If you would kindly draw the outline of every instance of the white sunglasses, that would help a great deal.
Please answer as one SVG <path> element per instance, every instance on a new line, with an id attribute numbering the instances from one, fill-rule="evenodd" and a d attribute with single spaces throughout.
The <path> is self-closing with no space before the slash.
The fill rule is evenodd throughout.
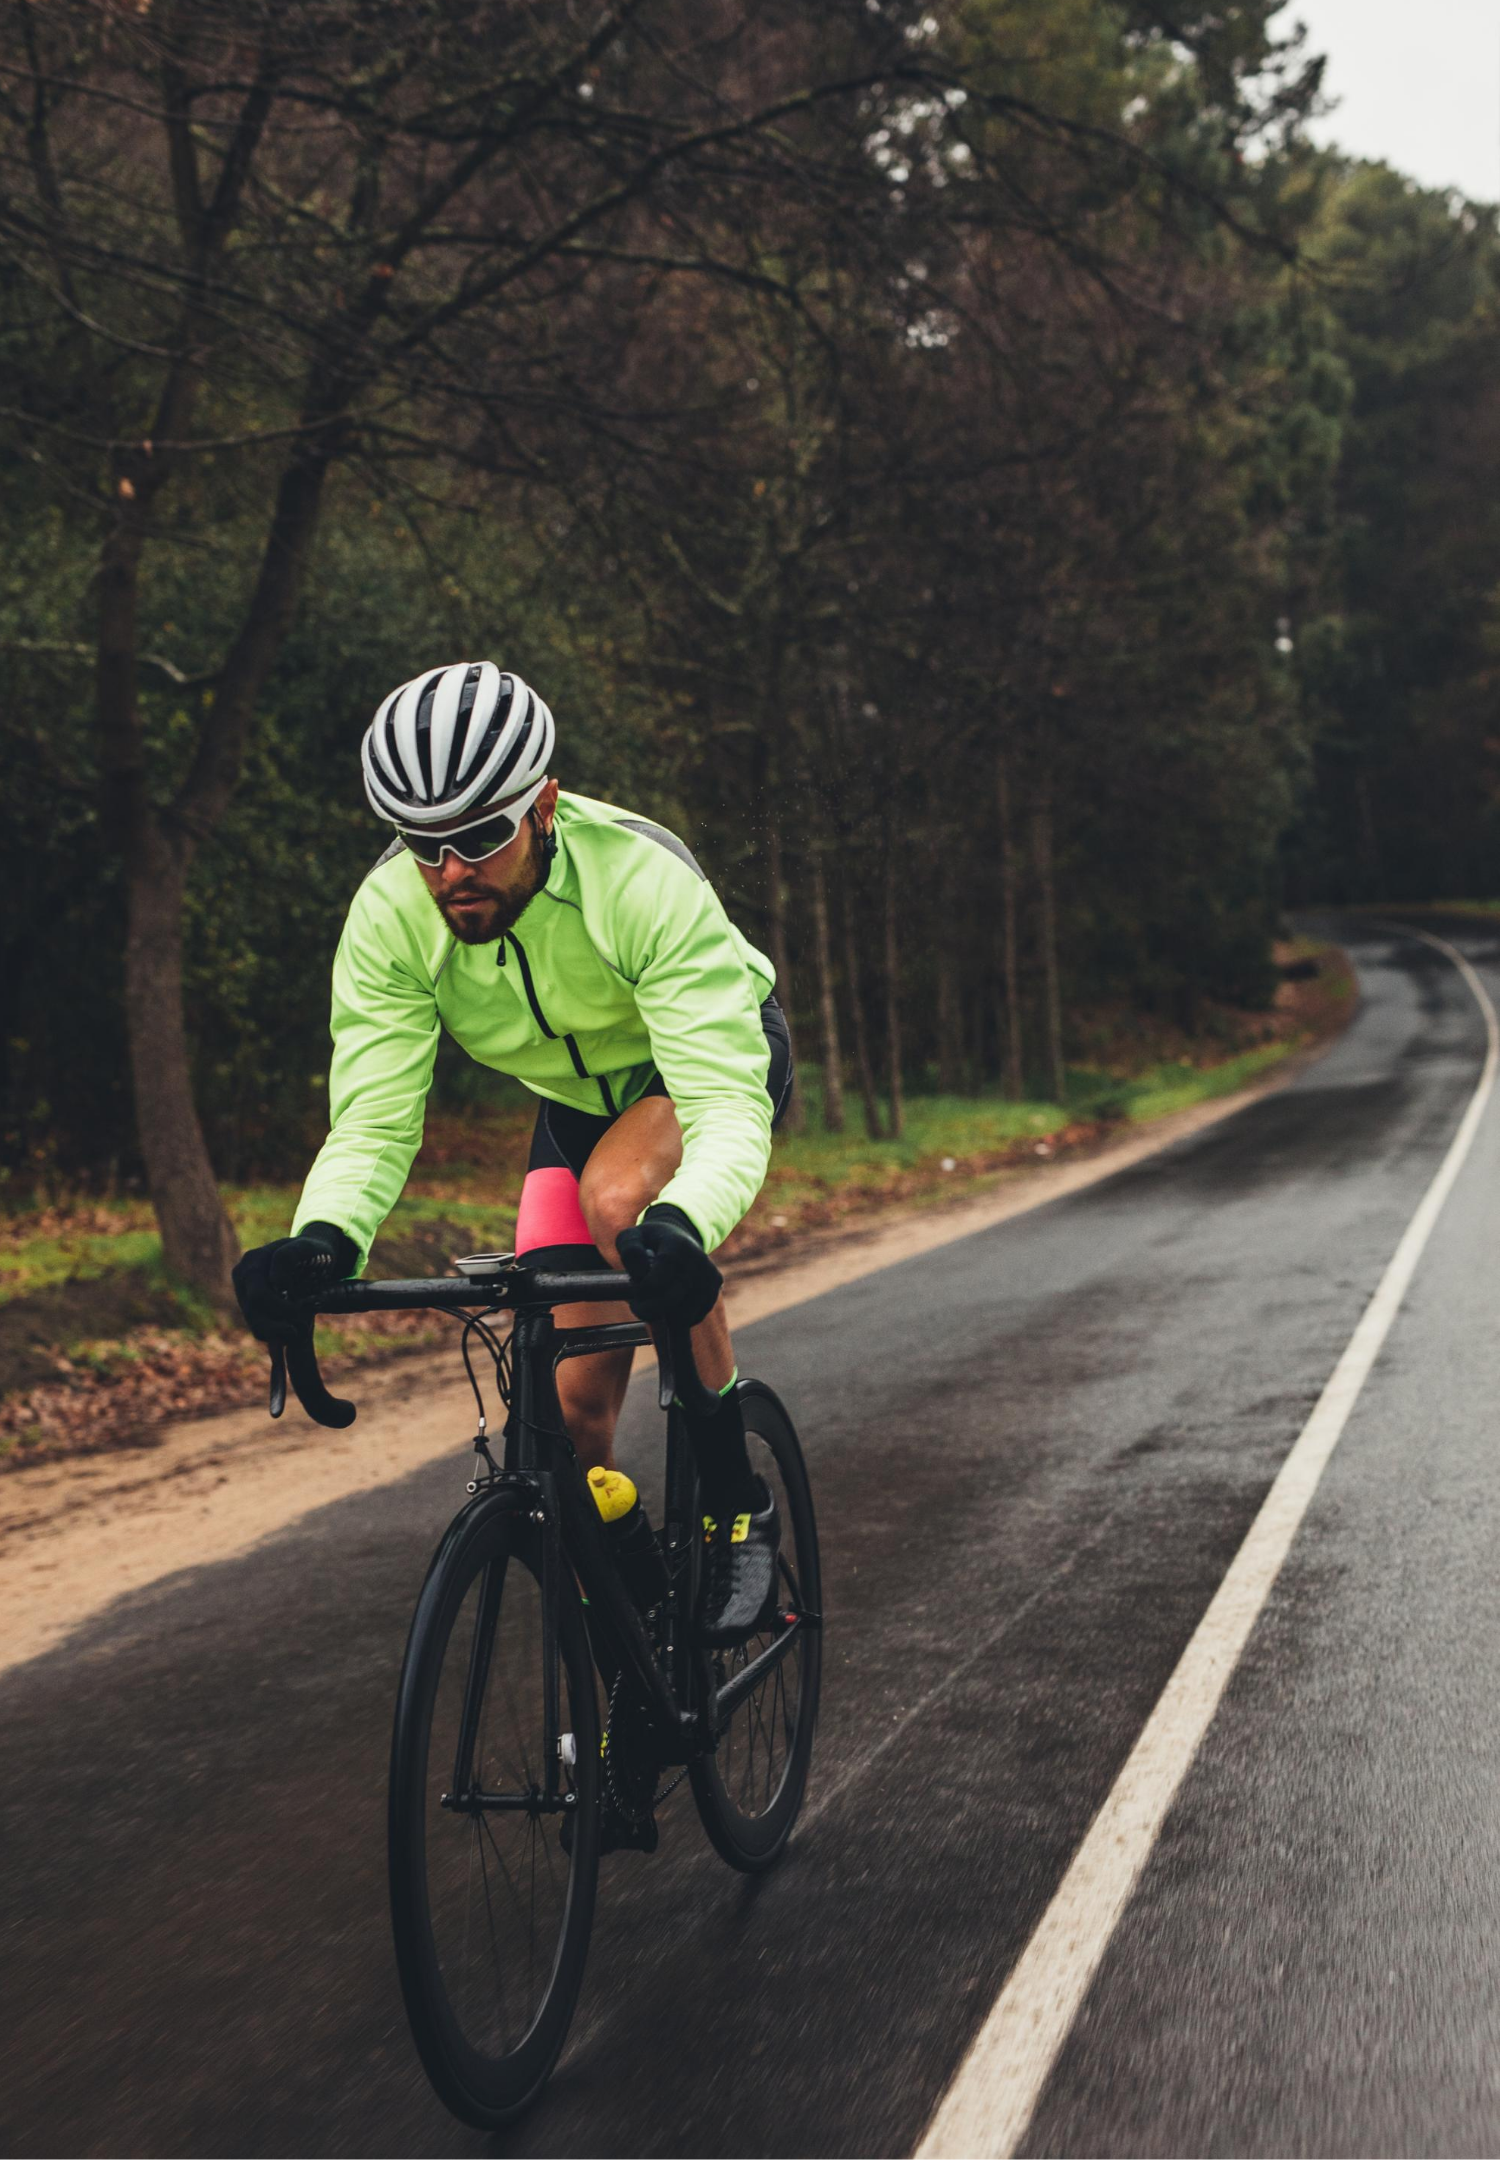
<path id="1" fill-rule="evenodd" d="M 451 852 L 467 864 L 478 864 L 504 849 L 515 839 L 526 816 L 547 781 L 545 775 L 524 794 L 480 820 L 446 834 L 397 828 L 399 837 L 418 862 L 428 867 L 439 867 L 445 852 Z"/>

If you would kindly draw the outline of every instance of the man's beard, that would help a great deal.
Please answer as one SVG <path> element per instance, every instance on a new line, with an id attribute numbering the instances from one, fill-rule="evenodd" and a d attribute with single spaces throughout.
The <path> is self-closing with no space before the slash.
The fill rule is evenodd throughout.
<path id="1" fill-rule="evenodd" d="M 467 945 L 483 945 L 500 939 L 514 927 L 546 880 L 547 870 L 542 837 L 536 821 L 528 817 L 525 830 L 528 853 L 525 869 L 515 885 L 502 894 L 476 881 L 450 890 L 435 902 L 454 936 Z M 450 913 L 450 902 L 465 899 L 484 900 L 486 907 L 459 914 Z"/>

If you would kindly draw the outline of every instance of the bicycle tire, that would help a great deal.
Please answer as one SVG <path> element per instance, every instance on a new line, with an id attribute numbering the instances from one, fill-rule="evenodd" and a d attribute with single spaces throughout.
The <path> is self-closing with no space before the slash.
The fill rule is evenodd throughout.
<path id="1" fill-rule="evenodd" d="M 811 1491 L 801 1448 L 788 1414 L 770 1387 L 748 1380 L 739 1386 L 753 1468 L 772 1479 L 782 1517 L 781 1569 L 785 1596 L 814 1619 L 801 1641 L 720 1733 L 717 1751 L 693 1763 L 688 1774 L 700 1818 L 711 1843 L 727 1863 L 745 1873 L 758 1873 L 775 1864 L 791 1835 L 804 1798 L 814 1740 L 821 1676 L 821 1580 Z M 736 1651 L 700 1655 L 705 1684 L 721 1685 L 773 1639 L 767 1632 Z M 747 1776 L 743 1742 L 755 1743 L 758 1717 L 761 1738 L 780 1739 L 780 1753 L 769 1752 L 764 1780 L 752 1753 Z M 795 1701 L 789 1686 L 795 1674 Z"/>
<path id="2" fill-rule="evenodd" d="M 456 2117 L 491 2130 L 521 2114 L 541 2090 L 565 2043 L 583 1974 L 595 1905 L 600 1839 L 599 1726 L 593 1671 L 576 1583 L 565 1560 L 558 1568 L 559 1697 L 564 1730 L 574 1734 L 576 1760 L 565 1776 L 577 1799 L 569 1814 L 572 1850 L 563 1852 L 561 1814 L 456 1812 L 434 1804 L 440 1787 L 453 1779 L 465 1695 L 472 1692 L 484 1714 L 471 1753 L 480 1789 L 489 1785 L 488 1762 L 501 1790 L 540 1789 L 542 1529 L 492 1496 L 482 1496 L 458 1517 L 437 1550 L 414 1615 L 400 1681 L 392 1743 L 389 1797 L 389 1867 L 392 1922 L 399 1976 L 414 2041 L 433 2088 Z M 535 1927 L 522 1964 L 528 1870 L 532 1913 L 546 1900 L 552 1909 L 539 1966 Z M 481 1687 L 472 1686 L 483 1642 Z M 522 1728 L 535 1734 L 529 1759 Z M 458 1624 L 472 1605 L 472 1627 Z"/>

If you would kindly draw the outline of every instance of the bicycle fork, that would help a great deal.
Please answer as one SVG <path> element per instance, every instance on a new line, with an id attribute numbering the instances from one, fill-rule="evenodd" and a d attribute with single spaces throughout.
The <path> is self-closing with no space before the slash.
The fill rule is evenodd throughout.
<path id="1" fill-rule="evenodd" d="M 562 1730 L 561 1646 L 557 1618 L 562 1566 L 556 1501 L 551 1477 L 503 1474 L 490 1482 L 485 1504 L 527 1519 L 541 1531 L 543 1745 L 542 1786 L 532 1780 L 525 1791 L 492 1792 L 484 1789 L 479 1758 L 482 1718 L 490 1679 L 509 1556 L 488 1560 L 481 1574 L 450 1784 L 439 1803 L 447 1810 L 475 1815 L 490 1812 L 554 1813 L 567 1811 L 576 1804 L 574 1792 L 564 1788 L 563 1772 L 577 1760 L 575 1736 Z"/>

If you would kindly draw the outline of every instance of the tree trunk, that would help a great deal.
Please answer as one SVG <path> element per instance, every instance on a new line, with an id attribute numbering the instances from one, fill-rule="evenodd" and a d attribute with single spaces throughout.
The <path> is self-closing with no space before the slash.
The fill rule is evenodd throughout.
<path id="1" fill-rule="evenodd" d="M 997 801 L 999 817 L 1004 989 L 1005 1008 L 1004 1085 L 1008 1098 L 1019 1101 L 1024 1096 L 1024 1074 L 1022 1012 L 1019 981 L 1018 888 L 1018 863 L 1014 832 L 1008 766 L 1003 754 L 997 762 Z"/>
<path id="2" fill-rule="evenodd" d="M 853 903 L 850 880 L 842 880 L 842 920 L 845 956 L 845 970 L 853 1022 L 856 1061 L 867 1134 L 872 1141 L 884 1138 L 884 1128 L 873 1073 L 858 951 L 855 935 Z"/>
<path id="3" fill-rule="evenodd" d="M 120 838 L 127 884 L 126 1020 L 138 1135 L 167 1265 L 222 1311 L 235 1310 L 229 1272 L 239 1248 L 218 1191 L 193 1093 L 182 996 L 182 917 L 188 871 L 199 844 L 213 832 L 234 792 L 251 732 L 256 704 L 287 633 L 305 574 L 339 422 L 321 388 L 307 405 L 329 429 L 318 448 L 299 445 L 283 471 L 253 593 L 229 656 L 215 706 L 201 724 L 193 762 L 169 813 L 159 813 L 149 797 L 137 693 L 137 598 L 140 560 L 146 537 L 146 485 L 124 496 L 101 559 L 96 704 L 107 815 Z"/>
<path id="4" fill-rule="evenodd" d="M 132 497 L 122 494 L 114 528 L 106 540 L 100 561 L 96 709 L 100 734 L 104 816 L 124 855 L 126 879 L 125 1013 L 138 1136 L 167 1266 L 221 1310 L 233 1309 L 229 1271 L 239 1249 L 218 1191 L 193 1095 L 182 995 L 182 912 L 188 851 L 172 841 L 149 797 L 137 696 L 137 602 L 140 559 L 145 537 L 144 514 Z"/>
<path id="5" fill-rule="evenodd" d="M 319 431 L 315 440 L 296 448 L 283 469 L 260 557 L 255 585 L 221 673 L 211 713 L 200 727 L 194 758 L 172 808 L 193 849 L 215 831 L 235 791 L 252 734 L 258 701 L 289 633 L 306 576 L 330 466 L 343 445 L 349 384 L 310 384 L 303 405 L 303 425 Z"/>
<path id="6" fill-rule="evenodd" d="M 767 877 L 767 909 L 770 933 L 771 958 L 776 974 L 776 992 L 785 1016 L 794 1065 L 797 1060 L 791 1008 L 792 1000 L 782 842 L 779 824 L 773 812 L 768 812 Z M 795 1087 L 784 1121 L 784 1130 L 798 1133 L 806 1128 L 806 1103 Z"/>
<path id="7" fill-rule="evenodd" d="M 1050 790 L 1044 790 L 1032 812 L 1033 853 L 1040 903 L 1040 937 L 1044 988 L 1049 1091 L 1053 1101 L 1062 1105 L 1067 1090 L 1062 1050 L 1061 1001 L 1057 943 L 1053 824 Z"/>
<path id="8" fill-rule="evenodd" d="M 221 1201 L 195 1103 L 182 994 L 182 934 L 185 873 L 155 818 L 142 844 L 132 849 L 127 871 L 128 919 L 125 961 L 125 1007 L 138 1134 L 167 1267 L 225 1311 L 233 1307 L 229 1273 L 240 1248 Z"/>
<path id="9" fill-rule="evenodd" d="M 122 849 L 126 882 L 125 1014 L 138 1136 L 167 1266 L 223 1312 L 235 1309 L 229 1273 L 239 1247 L 219 1194 L 194 1098 L 182 992 L 182 923 L 187 873 L 198 844 L 216 824 L 238 777 L 254 706 L 282 638 L 301 579 L 330 448 L 299 444 L 284 471 L 255 594 L 224 675 L 214 717 L 201 727 L 189 776 L 165 818 L 150 799 L 138 698 L 138 603 L 140 566 L 155 503 L 175 474 L 205 377 L 200 348 L 215 312 L 208 300 L 214 264 L 225 248 L 271 107 L 278 61 L 267 38 L 232 131 L 222 142 L 222 163 L 211 197 L 203 196 L 178 73 L 169 63 L 164 82 L 173 189 L 189 276 L 148 436 L 114 457 L 115 519 L 101 552 L 95 698 L 105 822 Z M 304 418 L 328 418 L 327 387 L 315 366 L 304 392 Z M 299 494 L 292 475 L 301 474 L 300 531 L 287 524 L 286 508 Z M 266 603 L 279 589 L 287 598 L 280 611 Z M 323 410 L 306 409 L 314 385 Z M 317 468 L 309 495 L 304 475 Z"/>
<path id="10" fill-rule="evenodd" d="M 897 887 L 894 844 L 888 833 L 885 860 L 884 948 L 889 1104 L 889 1137 L 899 1138 L 905 1125 L 902 1074 L 902 1044 L 899 987 L 899 956 L 897 930 Z"/>
<path id="11" fill-rule="evenodd" d="M 959 994 L 958 955 L 955 942 L 960 914 L 953 850 L 945 852 L 940 881 L 940 917 L 937 927 L 936 973 L 937 1077 L 939 1090 L 943 1095 L 959 1093 L 964 1081 L 964 1028 Z"/>
<path id="12" fill-rule="evenodd" d="M 811 890 L 817 965 L 823 1060 L 823 1121 L 826 1131 L 843 1132 L 845 1121 L 841 1050 L 833 971 L 824 861 L 820 848 L 812 853 Z"/>

